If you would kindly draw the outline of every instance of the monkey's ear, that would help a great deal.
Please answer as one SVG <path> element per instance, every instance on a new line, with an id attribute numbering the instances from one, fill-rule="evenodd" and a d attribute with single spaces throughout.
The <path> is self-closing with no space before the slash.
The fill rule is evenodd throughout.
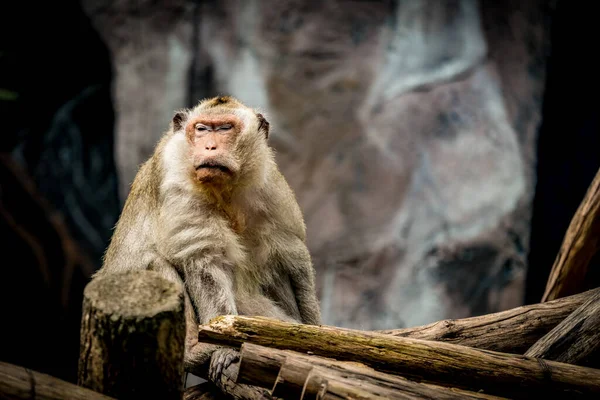
<path id="1" fill-rule="evenodd" d="M 264 135 L 268 140 L 270 124 L 269 123 L 262 114 L 258 113 L 257 112 L 257 117 L 259 121 L 259 123 L 258 132 L 263 131 Z"/>
<path id="2" fill-rule="evenodd" d="M 172 124 L 173 130 L 174 132 L 179 130 L 182 129 L 184 123 L 185 117 L 185 113 L 181 112 L 176 112 L 173 117 L 172 120 Z"/>

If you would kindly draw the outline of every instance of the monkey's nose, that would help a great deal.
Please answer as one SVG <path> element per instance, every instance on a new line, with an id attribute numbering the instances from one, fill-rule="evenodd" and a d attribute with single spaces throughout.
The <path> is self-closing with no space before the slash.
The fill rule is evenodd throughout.
<path id="1" fill-rule="evenodd" d="M 207 144 L 206 146 L 205 144 L 205 149 L 208 150 L 216 150 L 217 148 L 216 144 Z"/>

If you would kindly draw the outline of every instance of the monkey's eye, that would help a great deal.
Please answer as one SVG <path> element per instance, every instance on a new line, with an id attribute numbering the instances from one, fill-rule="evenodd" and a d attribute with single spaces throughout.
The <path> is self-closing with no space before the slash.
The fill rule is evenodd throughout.
<path id="1" fill-rule="evenodd" d="M 225 124 L 220 126 L 216 129 L 219 130 L 228 130 L 232 128 L 232 125 L 230 124 Z"/>
<path id="2" fill-rule="evenodd" d="M 195 127 L 196 131 L 203 132 L 203 131 L 207 131 L 208 129 L 209 128 L 201 124 L 197 124 Z"/>

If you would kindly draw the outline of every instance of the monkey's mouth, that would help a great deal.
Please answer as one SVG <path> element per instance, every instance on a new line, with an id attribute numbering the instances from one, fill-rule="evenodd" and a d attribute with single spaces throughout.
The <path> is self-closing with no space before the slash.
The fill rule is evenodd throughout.
<path id="1" fill-rule="evenodd" d="M 231 174 L 231 170 L 227 167 L 221 164 L 219 164 L 215 162 L 205 162 L 195 167 L 196 171 L 199 171 L 203 169 L 208 170 L 219 171 L 227 174 Z"/>

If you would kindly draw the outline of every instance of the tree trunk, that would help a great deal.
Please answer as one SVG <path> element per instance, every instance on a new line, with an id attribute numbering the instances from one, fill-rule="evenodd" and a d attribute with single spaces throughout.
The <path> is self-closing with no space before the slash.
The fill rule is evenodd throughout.
<path id="1" fill-rule="evenodd" d="M 410 398 L 441 399 L 500 399 L 496 397 L 457 389 L 453 390 L 440 386 L 411 381 L 405 378 L 379 372 L 358 363 L 341 362 L 327 359 L 316 356 L 307 356 L 297 353 L 287 351 L 286 359 L 282 366 L 274 384 L 272 392 L 273 396 L 288 399 L 300 399 L 302 395 L 311 397 L 315 397 L 318 391 L 318 387 L 310 385 L 306 387 L 306 382 L 311 372 L 316 367 L 318 371 L 325 370 L 332 374 L 351 378 L 354 382 L 372 385 L 386 389 L 397 391 Z M 262 352 L 273 351 L 286 352 L 281 350 L 263 348 Z M 253 347 L 260 347 L 255 345 L 250 345 L 250 352 Z"/>
<path id="2" fill-rule="evenodd" d="M 594 294 L 600 293 L 600 288 L 545 303 L 534 304 L 520 307 L 496 313 L 461 319 L 440 321 L 423 326 L 400 329 L 376 331 L 380 333 L 390 334 L 396 336 L 447 342 L 477 348 L 509 353 L 522 354 L 543 336 L 556 326 Z"/>
<path id="3" fill-rule="evenodd" d="M 150 271 L 137 271 L 102 276 L 94 279 L 85 287 L 84 294 L 78 384 L 91 389 L 121 399 L 142 398 L 181 399 L 183 389 L 183 363 L 185 328 L 183 293 L 181 287 Z"/>
<path id="4" fill-rule="evenodd" d="M 45 374 L 30 370 L 26 368 L 3 362 L 0 362 L 0 398 L 5 399 L 18 399 L 59 400 L 67 399 L 76 400 L 110 400 L 115 399 L 93 391 Z"/>
<path id="5" fill-rule="evenodd" d="M 501 396 L 520 398 L 543 393 L 554 394 L 585 395 L 600 394 L 600 370 L 549 361 L 542 365 L 535 359 L 497 352 L 479 350 L 454 344 L 407 338 L 341 328 L 288 323 L 263 317 L 221 316 L 212 320 L 210 324 L 199 327 L 199 341 L 238 347 L 245 342 L 302 352 L 311 351 L 317 355 L 343 360 L 358 360 L 382 372 L 397 374 L 434 383 L 440 383 Z"/>
<path id="6" fill-rule="evenodd" d="M 531 347 L 525 354 L 526 356 L 551 360 L 572 364 L 597 367 L 600 347 L 600 291 L 596 291 L 594 295 L 563 321 Z"/>
<path id="7" fill-rule="evenodd" d="M 589 263 L 598 250 L 600 243 L 600 169 L 592 182 L 585 196 L 571 221 L 551 271 L 543 297 L 542 302 L 581 292 L 583 286 Z"/>

